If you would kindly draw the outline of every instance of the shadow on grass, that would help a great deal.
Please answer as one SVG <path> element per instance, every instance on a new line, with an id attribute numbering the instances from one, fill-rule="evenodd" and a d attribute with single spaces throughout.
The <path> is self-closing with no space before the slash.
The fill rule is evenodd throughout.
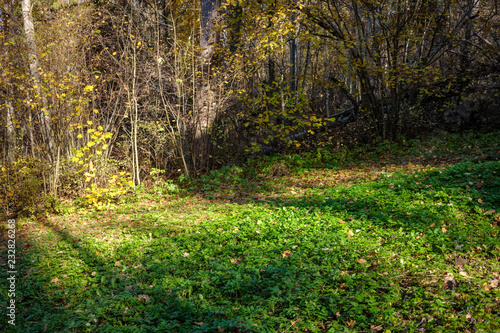
<path id="1" fill-rule="evenodd" d="M 499 328 L 499 312 L 493 308 L 496 290 L 487 291 L 477 283 L 485 278 L 479 269 L 491 271 L 499 265 L 495 260 L 498 230 L 490 210 L 499 210 L 499 162 L 486 162 L 480 164 L 464 163 L 441 170 L 378 177 L 377 181 L 330 188 L 316 189 L 307 184 L 294 184 L 306 192 L 283 200 L 268 197 L 260 190 L 274 187 L 261 182 L 247 186 L 246 195 L 238 200 L 211 200 L 214 205 L 229 203 L 225 209 L 233 215 L 220 215 L 217 220 L 194 221 L 194 216 L 186 216 L 190 228 L 172 230 L 164 224 L 139 221 L 126 231 L 134 232 L 110 248 L 106 258 L 101 243 L 84 239 L 47 220 L 42 224 L 57 236 L 60 249 L 43 248 L 33 262 L 26 260 L 21 264 L 31 273 L 20 286 L 18 332 L 85 332 L 194 332 L 297 331 L 301 330 L 338 332 L 348 328 L 358 331 L 402 331 L 451 329 L 456 331 Z M 44 271 L 35 261 L 44 260 L 54 267 Z M 108 229 L 112 235 L 127 225 L 117 223 Z M 470 279 L 458 279 L 462 269 L 467 269 Z M 26 239 L 29 248 L 39 246 L 36 239 Z M 255 204 L 256 195 L 265 200 Z"/>

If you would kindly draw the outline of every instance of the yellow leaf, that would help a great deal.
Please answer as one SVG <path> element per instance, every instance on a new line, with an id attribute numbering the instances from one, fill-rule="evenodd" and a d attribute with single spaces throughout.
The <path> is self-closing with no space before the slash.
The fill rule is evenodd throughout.
<path id="1" fill-rule="evenodd" d="M 95 142 L 91 141 L 86 144 L 88 145 L 86 146 L 91 147 L 95 145 Z"/>
<path id="2" fill-rule="evenodd" d="M 88 126 L 89 125 L 92 125 L 94 123 L 91 121 L 87 121 Z"/>
<path id="3" fill-rule="evenodd" d="M 93 86 L 89 85 L 87 85 L 84 89 L 85 92 L 89 92 L 93 90 L 94 88 Z"/>
<path id="4" fill-rule="evenodd" d="M 348 238 L 352 238 L 354 235 L 354 233 L 350 230 L 348 230 L 347 235 Z"/>
<path id="5" fill-rule="evenodd" d="M 77 138 L 81 139 L 79 138 L 83 138 L 83 135 L 82 134 L 78 134 L 77 137 Z"/>
<path id="6" fill-rule="evenodd" d="M 98 130 L 100 131 L 104 131 L 103 130 L 102 126 L 98 126 Z"/>
<path id="7" fill-rule="evenodd" d="M 96 109 L 95 109 L 92 111 L 96 114 L 97 114 L 100 112 Z"/>
<path id="8" fill-rule="evenodd" d="M 287 258 L 291 256 L 292 252 L 289 250 L 287 250 L 283 252 L 282 256 L 283 258 Z"/>

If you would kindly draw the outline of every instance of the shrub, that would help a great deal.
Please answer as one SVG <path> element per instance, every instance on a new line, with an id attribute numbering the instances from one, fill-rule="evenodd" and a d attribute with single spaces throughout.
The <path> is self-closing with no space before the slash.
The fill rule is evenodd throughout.
<path id="1" fill-rule="evenodd" d="M 28 215 L 38 213 L 46 209 L 50 209 L 52 205 L 50 204 L 54 199 L 46 195 L 44 179 L 47 179 L 50 170 L 48 165 L 44 164 L 41 160 L 34 158 L 20 158 L 9 165 L 0 165 L 0 203 L 3 213 L 8 214 L 14 213 L 22 215 Z"/>

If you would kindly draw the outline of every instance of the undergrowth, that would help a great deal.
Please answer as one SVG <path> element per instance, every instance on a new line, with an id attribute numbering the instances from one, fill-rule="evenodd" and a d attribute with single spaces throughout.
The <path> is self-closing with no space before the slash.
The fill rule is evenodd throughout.
<path id="1" fill-rule="evenodd" d="M 397 144 L 381 143 L 378 148 L 360 147 L 350 150 L 334 150 L 326 147 L 313 153 L 259 158 L 242 167 L 227 167 L 195 181 L 184 181 L 182 188 L 155 179 L 156 189 L 137 191 L 134 197 L 112 204 L 104 211 L 71 210 L 64 214 L 18 221 L 19 244 L 16 328 L 1 323 L 3 331 L 34 332 L 489 332 L 500 331 L 500 244 L 498 240 L 500 217 L 500 146 L 497 134 L 462 138 L 449 136 L 442 140 L 402 141 Z M 3 287 L 1 306 L 4 319 L 8 295 Z M 5 232 L 2 247 L 6 249 Z"/>

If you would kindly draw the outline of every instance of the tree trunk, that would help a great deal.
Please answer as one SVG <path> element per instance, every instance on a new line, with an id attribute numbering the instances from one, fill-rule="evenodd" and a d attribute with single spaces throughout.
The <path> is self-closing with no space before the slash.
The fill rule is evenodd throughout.
<path id="1" fill-rule="evenodd" d="M 203 168 L 207 162 L 209 143 L 209 131 L 216 117 L 215 98 L 216 97 L 215 90 L 211 82 L 211 70 L 212 60 L 219 37 L 217 32 L 215 20 L 217 16 L 220 3 L 218 0 L 202 0 L 201 5 L 201 10 L 200 25 L 201 33 L 200 40 L 202 68 L 201 72 L 202 74 L 201 84 L 198 90 L 198 113 L 194 120 L 195 132 L 195 143 L 192 150 L 193 156 L 194 168 Z"/>
<path id="2" fill-rule="evenodd" d="M 213 106 L 215 94 L 210 82 L 212 57 L 213 57 L 218 39 L 215 22 L 219 5 L 218 0 L 202 0 L 200 25 L 201 31 L 200 42 L 202 62 L 202 82 L 199 90 L 198 107 L 199 105 L 198 123 L 196 126 L 196 138 L 198 139 L 209 130 L 215 118 L 215 114 Z"/>
<path id="3" fill-rule="evenodd" d="M 39 71 L 39 66 L 36 45 L 34 25 L 32 17 L 30 0 L 22 0 L 22 8 L 24 27 L 25 34 L 28 51 L 30 73 L 32 78 L 34 81 L 34 86 L 38 94 L 41 101 L 41 107 L 39 107 L 39 112 L 44 140 L 48 146 L 47 148 L 49 159 L 52 163 L 53 159 L 54 145 L 54 140 L 50 121 L 51 121 L 48 111 L 47 101 L 41 88 L 41 79 Z"/>
<path id="4" fill-rule="evenodd" d="M 14 160 L 15 138 L 15 134 L 13 122 L 12 120 L 14 115 L 13 114 L 13 107 L 7 102 L 5 102 L 6 114 L 6 128 L 7 154 L 7 160 L 9 164 L 13 162 Z"/>

